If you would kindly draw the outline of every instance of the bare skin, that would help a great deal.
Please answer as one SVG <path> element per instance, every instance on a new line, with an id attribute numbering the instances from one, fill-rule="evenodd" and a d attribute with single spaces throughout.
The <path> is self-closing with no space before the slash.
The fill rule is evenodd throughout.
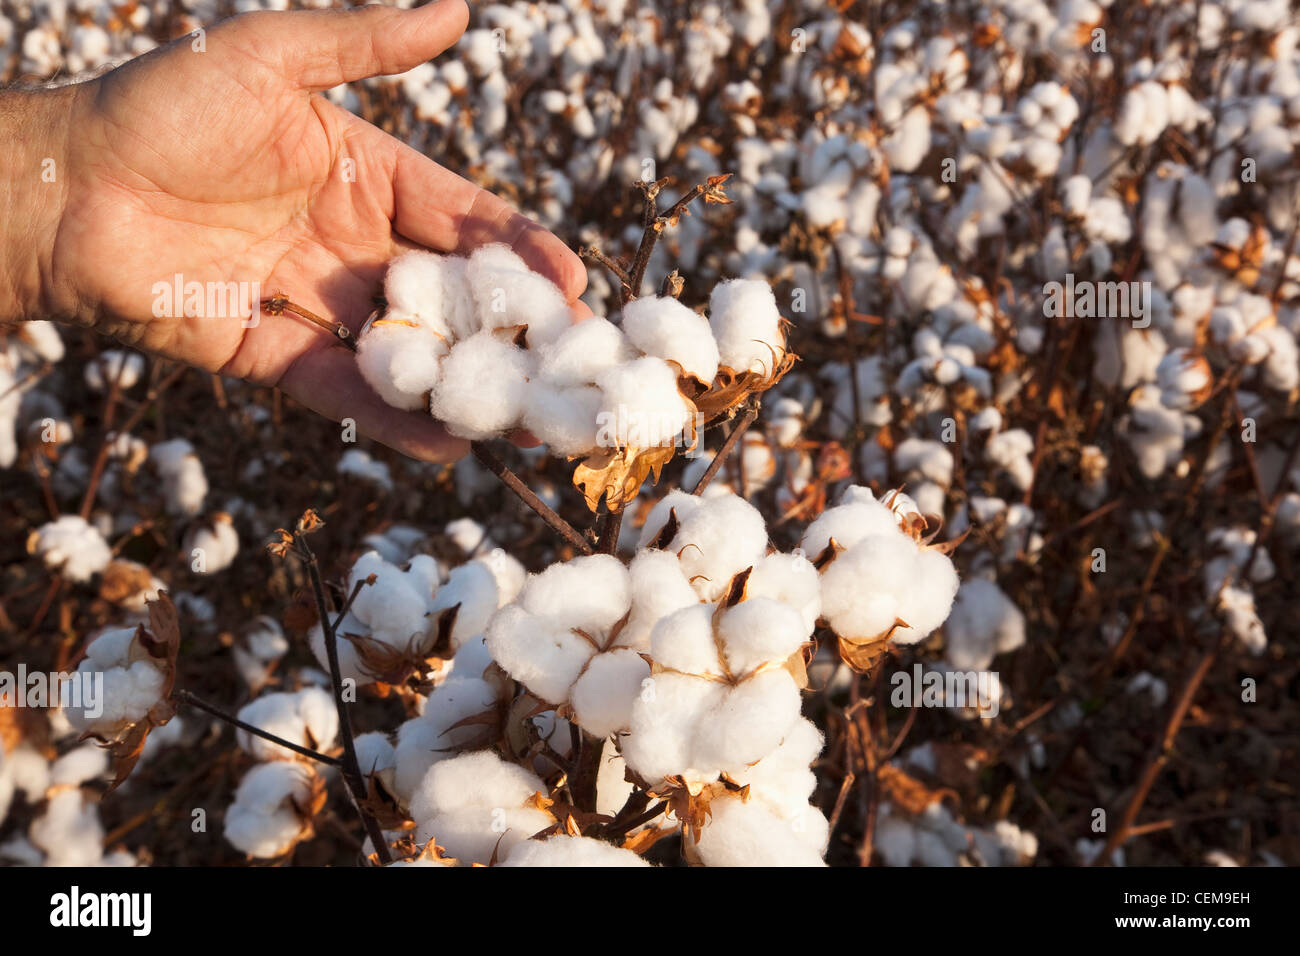
<path id="1" fill-rule="evenodd" d="M 351 417 L 362 432 L 412 456 L 433 461 L 453 460 L 467 449 L 426 415 L 392 410 L 361 379 L 351 353 L 301 318 L 263 315 L 253 327 L 236 317 L 155 317 L 155 284 L 174 281 L 259 283 L 263 296 L 282 291 L 302 306 L 357 330 L 370 312 L 388 260 L 406 248 L 464 252 L 488 242 L 508 242 L 534 269 L 551 277 L 573 303 L 585 288 L 585 268 L 561 241 L 496 198 L 318 95 L 339 83 L 409 70 L 450 47 L 465 29 L 469 13 L 463 0 L 439 0 L 411 11 L 375 6 L 348 10 L 246 14 L 217 24 L 203 37 L 204 52 L 187 36 L 90 82 L 48 92 L 0 95 L 0 139 L 16 143 L 0 159 L 0 320 L 47 318 L 89 326 L 138 348 L 212 372 L 280 389 L 333 420 Z M 41 176 L 53 161 L 52 182 Z"/>

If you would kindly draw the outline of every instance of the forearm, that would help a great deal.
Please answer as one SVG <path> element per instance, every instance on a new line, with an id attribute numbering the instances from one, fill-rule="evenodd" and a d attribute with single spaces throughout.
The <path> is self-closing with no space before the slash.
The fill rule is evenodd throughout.
<path id="1" fill-rule="evenodd" d="M 0 165 L 0 321 L 55 317 L 62 309 L 55 274 L 54 253 L 55 241 L 70 190 L 68 162 L 69 119 L 76 96 L 75 86 L 49 90 L 0 93 Z"/>

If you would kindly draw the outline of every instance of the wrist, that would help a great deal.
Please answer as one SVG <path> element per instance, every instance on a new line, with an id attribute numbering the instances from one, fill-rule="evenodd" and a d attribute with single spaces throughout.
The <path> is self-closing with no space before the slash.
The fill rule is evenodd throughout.
<path id="1" fill-rule="evenodd" d="M 74 307 L 57 274 L 55 266 L 56 241 L 70 191 L 69 144 L 70 118 L 79 97 L 76 85 L 56 89 L 0 93 L 0 140 L 13 145 L 0 152 L 0 321 L 71 317 Z"/>

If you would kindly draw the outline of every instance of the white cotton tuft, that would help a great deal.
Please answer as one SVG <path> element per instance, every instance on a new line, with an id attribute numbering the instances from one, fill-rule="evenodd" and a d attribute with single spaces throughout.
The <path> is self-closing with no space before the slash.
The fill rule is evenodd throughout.
<path id="1" fill-rule="evenodd" d="M 270 859 L 284 855 L 307 831 L 310 821 L 304 818 L 313 789 L 319 785 L 319 777 L 309 764 L 282 762 L 258 764 L 245 775 L 225 816 L 224 835 L 231 844 L 251 857 Z"/>
<path id="2" fill-rule="evenodd" d="M 442 360 L 448 353 L 448 343 L 425 326 L 402 320 L 384 319 L 373 323 L 359 338 L 356 361 L 362 376 L 387 404 L 403 410 L 428 409 L 430 393 L 439 380 Z"/>
<path id="3" fill-rule="evenodd" d="M 533 359 L 530 354 L 488 332 L 481 332 L 458 344 L 443 361 L 441 376 L 433 392 L 431 404 L 432 415 L 445 423 L 452 434 L 473 440 L 480 440 L 497 436 L 515 425 L 521 417 L 527 395 L 527 383 L 533 372 Z"/>
<path id="4" fill-rule="evenodd" d="M 945 625 L 945 656 L 949 663 L 957 670 L 985 670 L 991 665 L 996 654 L 1013 650 L 1023 645 L 1025 640 L 1025 617 L 994 581 L 975 578 L 963 582 L 959 589 L 949 618 Z"/>
<path id="5" fill-rule="evenodd" d="M 27 543 L 28 551 L 41 559 L 46 567 L 75 582 L 85 582 L 105 568 L 111 559 L 111 550 L 99 531 L 78 515 L 65 515 L 41 526 L 30 534 Z"/>
<path id="6" fill-rule="evenodd" d="M 601 391 L 593 386 L 561 387 L 540 379 L 534 379 L 529 382 L 523 412 L 522 425 L 559 456 L 577 456 L 593 450 L 598 443 L 598 420 L 603 402 Z"/>
<path id="7" fill-rule="evenodd" d="M 307 687 L 295 693 L 275 693 L 265 694 L 245 705 L 236 715 L 243 721 L 291 743 L 318 751 L 329 750 L 335 743 L 338 732 L 338 716 L 335 702 L 327 691 L 318 687 Z M 286 761 L 308 759 L 288 749 L 242 730 L 236 730 L 236 739 L 242 749 L 259 761 Z"/>
<path id="8" fill-rule="evenodd" d="M 630 343 L 645 354 L 676 363 L 684 373 L 710 385 L 716 375 L 719 361 L 718 345 L 707 320 L 671 296 L 637 298 L 623 307 L 622 328 Z"/>
<path id="9" fill-rule="evenodd" d="M 678 388 L 678 378 L 671 366 L 660 358 L 647 356 L 629 363 L 611 368 L 600 374 L 596 382 L 602 393 L 597 443 L 603 447 L 627 447 L 646 448 L 670 445 L 691 420 L 692 409 Z"/>
<path id="10" fill-rule="evenodd" d="M 785 337 L 781 327 L 781 317 L 771 287 L 763 280 L 734 279 L 715 285 L 710 297 L 709 322 L 717 342 L 721 364 L 737 372 L 754 371 L 766 376 L 772 374 L 784 357 Z"/>
<path id="11" fill-rule="evenodd" d="M 477 248 L 469 258 L 466 276 L 474 297 L 479 328 L 486 331 L 527 326 L 527 342 L 534 348 L 555 340 L 567 329 L 570 323 L 571 312 L 562 293 L 549 279 L 531 270 L 517 254 L 504 244 L 493 244 Z"/>
<path id="12" fill-rule="evenodd" d="M 530 840 L 517 844 L 500 865 L 504 867 L 650 867 L 649 863 L 631 851 L 597 839 L 559 834 L 543 840 Z"/>
<path id="13" fill-rule="evenodd" d="M 604 318 L 592 317 L 567 329 L 555 341 L 543 346 L 539 353 L 539 376 L 550 384 L 561 387 L 580 386 L 594 383 L 602 372 L 630 361 L 637 356 L 622 330 Z"/>

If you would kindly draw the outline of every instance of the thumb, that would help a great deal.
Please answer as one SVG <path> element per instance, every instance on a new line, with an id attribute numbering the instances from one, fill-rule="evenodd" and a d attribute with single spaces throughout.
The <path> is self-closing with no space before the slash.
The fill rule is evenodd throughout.
<path id="1" fill-rule="evenodd" d="M 403 74 L 447 49 L 463 34 L 468 22 L 468 8 L 464 0 L 434 0 L 422 6 L 407 10 L 376 4 L 344 9 L 257 14 L 233 21 L 258 53 L 279 62 L 287 78 L 307 90 L 320 91 L 345 83 L 377 75 Z"/>

